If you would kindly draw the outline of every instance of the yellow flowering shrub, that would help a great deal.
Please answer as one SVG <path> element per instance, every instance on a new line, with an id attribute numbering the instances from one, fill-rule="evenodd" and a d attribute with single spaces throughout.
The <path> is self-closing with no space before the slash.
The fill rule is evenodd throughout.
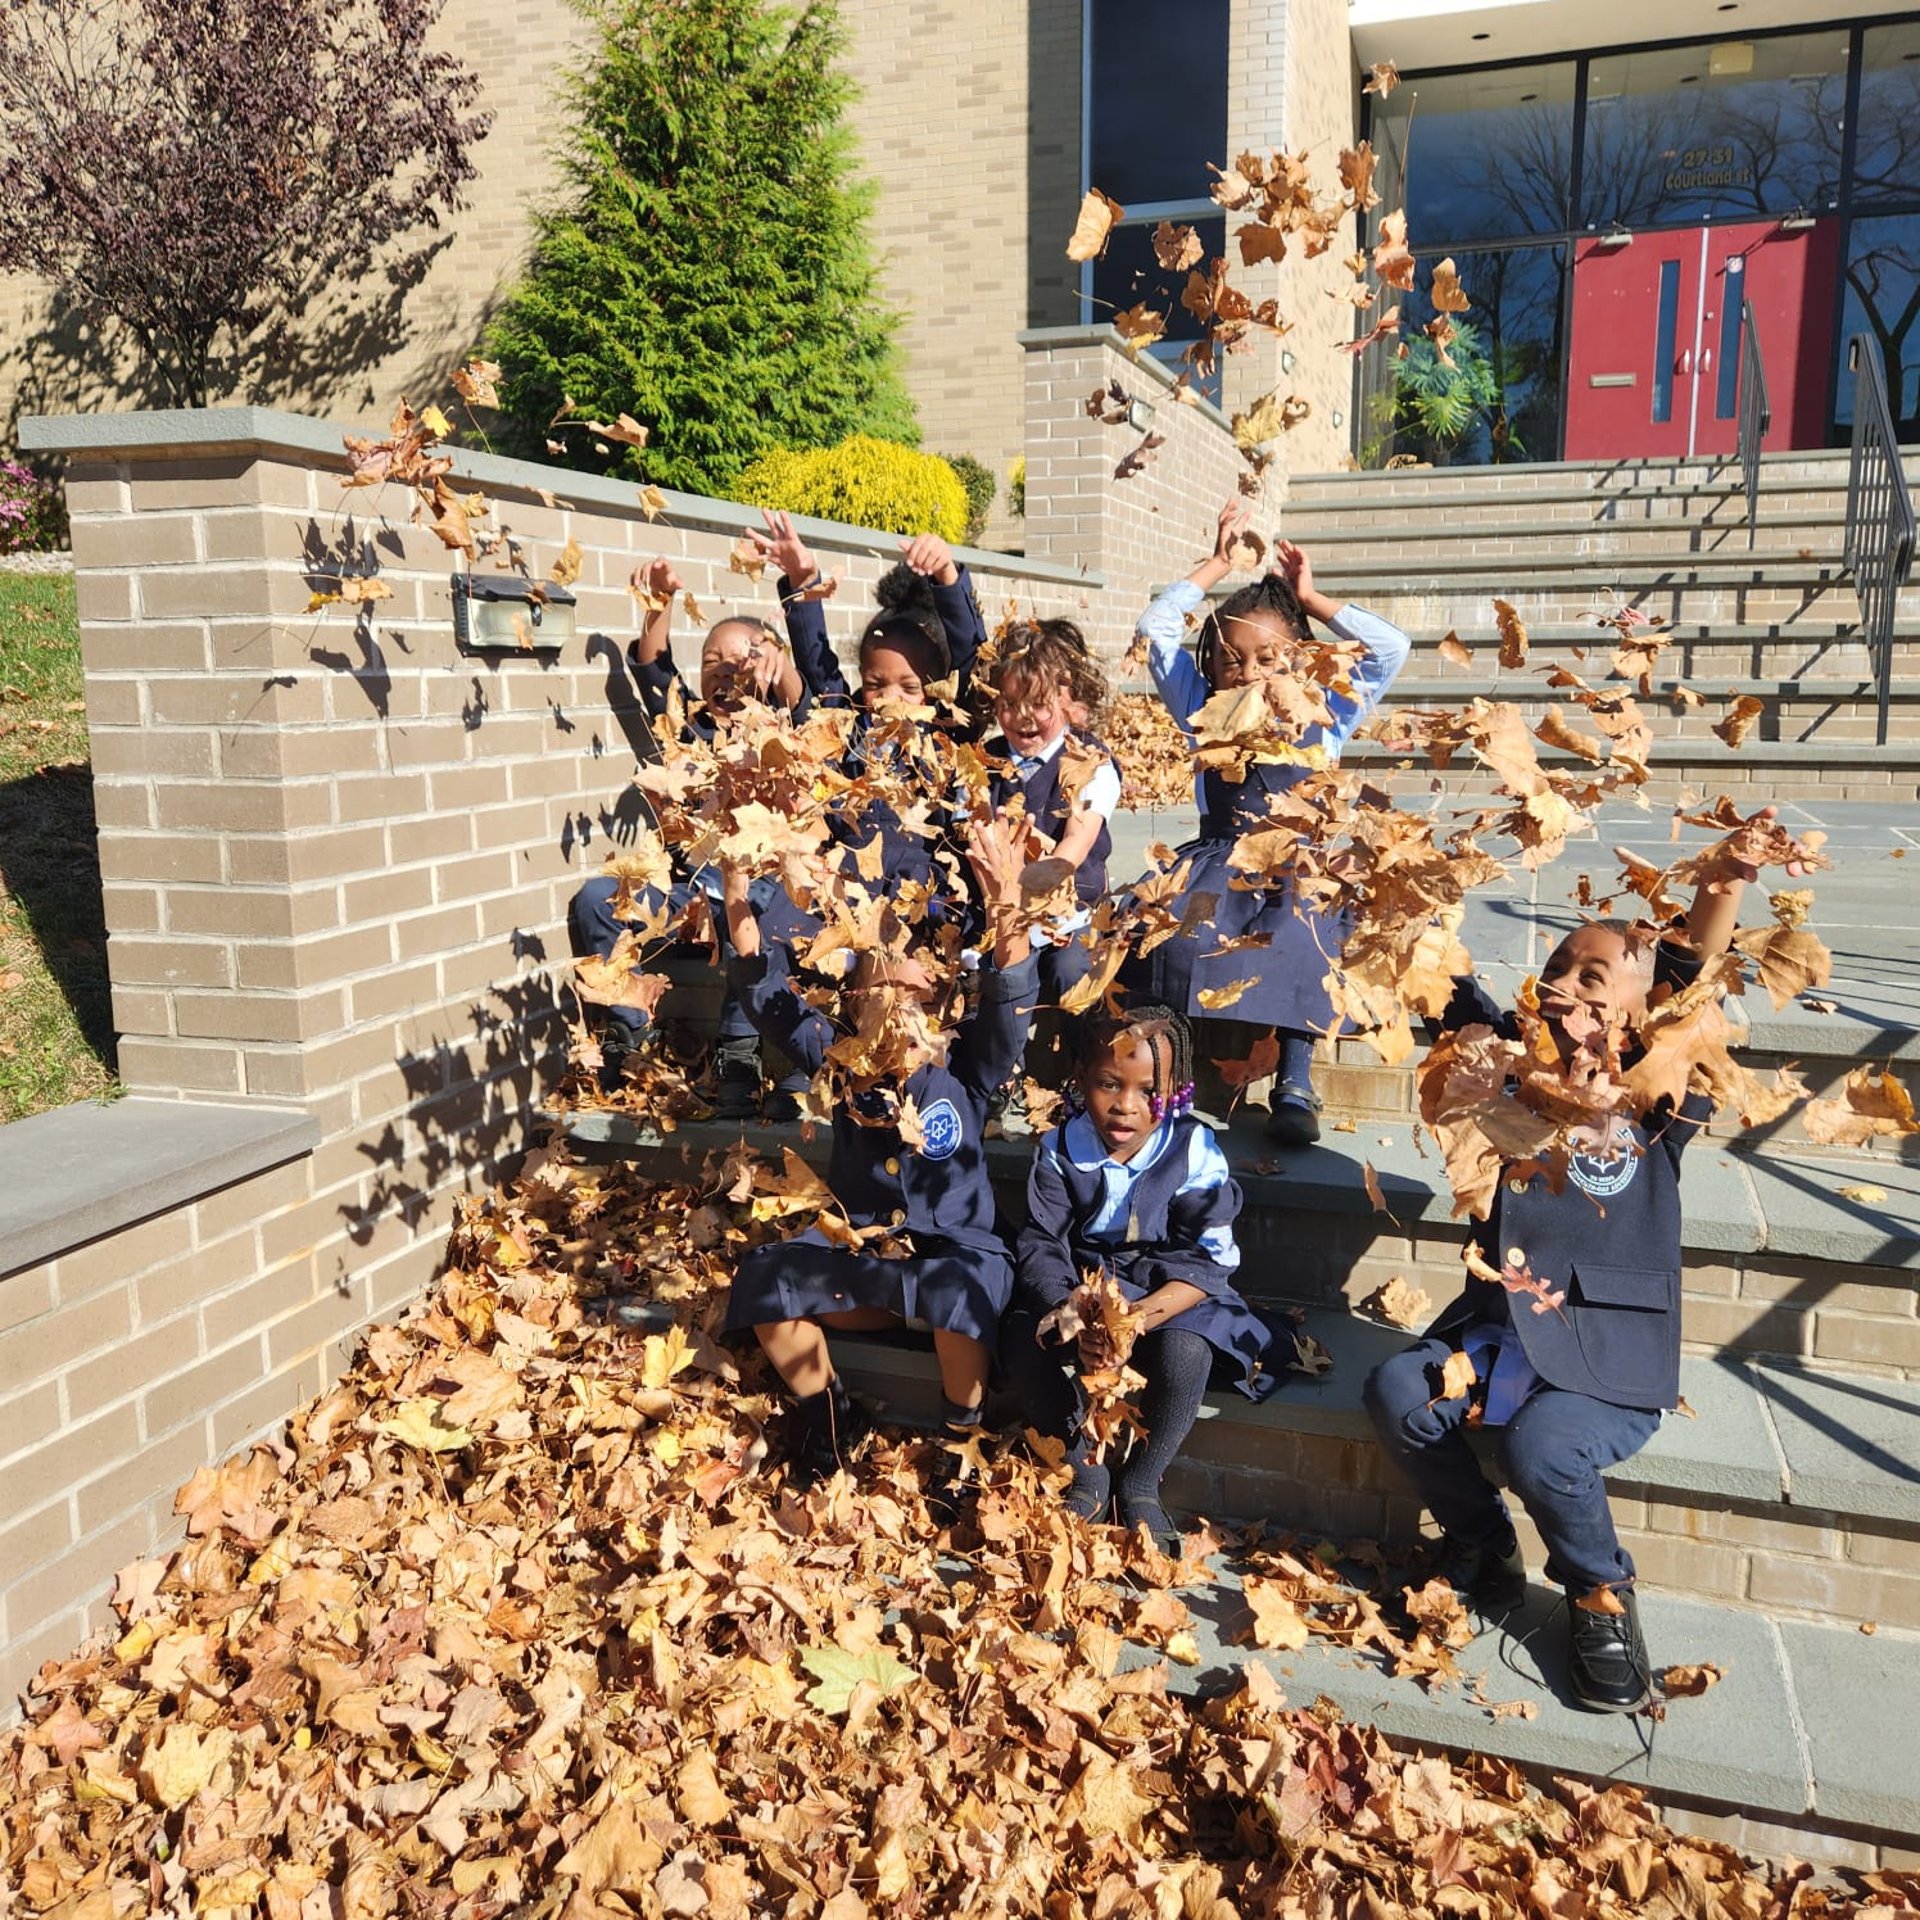
<path id="1" fill-rule="evenodd" d="M 935 533 L 952 543 L 963 540 L 969 512 L 966 490 L 952 466 L 941 457 L 863 435 L 854 435 L 827 449 L 768 452 L 744 469 L 733 490 L 741 502 L 901 534 Z"/>

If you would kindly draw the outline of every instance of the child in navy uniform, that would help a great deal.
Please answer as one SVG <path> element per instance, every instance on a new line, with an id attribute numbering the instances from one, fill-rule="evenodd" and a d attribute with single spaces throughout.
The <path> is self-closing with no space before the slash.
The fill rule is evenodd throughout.
<path id="1" fill-rule="evenodd" d="M 921 1325 L 933 1330 L 948 1428 L 963 1435 L 980 1425 L 992 1343 L 1014 1282 L 984 1158 L 984 1129 L 990 1097 L 1016 1067 L 1027 1039 L 1035 973 L 1025 932 L 1019 925 L 1020 824 L 997 820 L 974 828 L 968 851 L 995 928 L 993 949 L 981 969 L 977 1006 L 950 1043 L 945 1063 L 926 1058 L 899 1087 L 855 1091 L 835 1107 L 828 1184 L 854 1227 L 885 1227 L 910 1249 L 905 1259 L 846 1249 L 816 1227 L 743 1258 L 733 1283 L 727 1329 L 751 1328 L 795 1398 L 794 1478 L 807 1485 L 840 1466 L 864 1427 L 831 1364 L 826 1329 Z M 797 993 L 786 948 L 763 936 L 748 902 L 744 874 L 726 874 L 726 908 L 735 952 L 733 982 L 759 1031 L 810 1072 L 819 1072 L 837 1035 L 835 1024 Z M 868 953 L 852 991 L 891 989 L 901 999 L 926 1000 L 932 980 L 916 959 L 887 966 Z M 919 1109 L 921 1144 L 910 1146 L 891 1119 L 901 1092 Z"/>
<path id="2" fill-rule="evenodd" d="M 1253 975 L 1255 982 L 1231 1007 L 1235 1022 L 1275 1027 L 1282 1048 L 1270 1127 L 1282 1145 L 1303 1146 L 1319 1138 L 1319 1102 L 1310 1081 L 1314 1034 L 1341 1029 L 1323 980 L 1345 941 L 1342 922 L 1299 906 L 1287 884 L 1239 887 L 1228 860 L 1239 837 L 1265 823 L 1270 798 L 1307 776 L 1305 766 L 1254 763 L 1240 782 L 1208 770 L 1199 778 L 1200 836 L 1178 852 L 1189 865 L 1186 896 L 1216 895 L 1209 925 L 1164 941 L 1121 976 L 1131 995 L 1165 1003 L 1192 1017 L 1206 1013 L 1199 994 Z M 1175 720 L 1191 735 L 1191 718 L 1217 690 L 1250 686 L 1286 672 L 1291 644 L 1307 636 L 1309 618 L 1366 649 L 1349 673 L 1352 695 L 1330 694 L 1331 724 L 1308 727 L 1298 744 L 1322 746 L 1332 759 L 1374 709 L 1408 657 L 1408 638 L 1387 621 L 1318 592 L 1306 554 L 1287 542 L 1275 542 L 1276 570 L 1224 600 L 1202 624 L 1195 659 L 1183 649 L 1187 618 L 1232 569 L 1231 549 L 1247 525 L 1248 503 L 1235 499 L 1221 510 L 1214 552 L 1158 598 L 1139 622 L 1156 687 Z M 1254 933 L 1268 936 L 1268 946 L 1234 951 L 1230 944 Z"/>
<path id="3" fill-rule="evenodd" d="M 993 710 L 1002 735 L 986 749 L 998 762 L 988 791 L 997 811 L 1018 795 L 1045 856 L 1056 863 L 1062 879 L 1071 871 L 1077 910 L 1052 930 L 1059 936 L 1037 947 L 1041 1008 L 1057 1008 L 1061 997 L 1088 973 L 1092 954 L 1075 934 L 1086 925 L 1090 908 L 1106 893 L 1112 843 L 1109 822 L 1122 794 L 1122 774 L 1109 749 L 1088 729 L 1089 705 L 1097 709 L 1105 685 L 1078 628 L 1062 618 L 1013 627 L 1002 643 L 993 663 Z"/>
<path id="4" fill-rule="evenodd" d="M 834 819 L 834 837 L 850 849 L 882 838 L 881 865 L 891 888 L 908 882 L 930 887 L 944 914 L 964 918 L 956 859 L 965 837 L 965 814 L 958 795 L 945 792 L 939 754 L 920 755 L 892 722 L 901 709 L 934 705 L 936 687 L 952 682 L 954 704 L 963 702 L 985 630 L 967 573 L 938 536 L 921 535 L 902 542 L 903 558 L 875 588 L 880 607 L 863 630 L 858 645 L 860 686 L 849 687 L 830 640 L 820 601 L 807 593 L 821 578 L 816 561 L 786 514 L 768 511 L 766 531 L 748 528 L 744 534 L 781 573 L 779 591 L 794 659 L 810 697 L 821 705 L 862 710 L 843 769 L 856 778 L 882 757 L 892 770 L 923 783 L 929 805 L 924 833 L 905 824 L 889 801 L 876 796 L 851 816 Z M 818 930 L 817 919 L 784 905 L 767 924 L 776 937 L 795 942 Z"/>
<path id="5" fill-rule="evenodd" d="M 1124 1527 L 1146 1526 L 1157 1545 L 1175 1552 L 1181 1536 L 1162 1505 L 1162 1479 L 1194 1426 L 1209 1379 L 1220 1369 L 1253 1399 L 1263 1398 L 1273 1385 L 1263 1368 L 1270 1335 L 1233 1286 L 1239 1255 L 1233 1232 L 1241 1196 L 1211 1130 L 1186 1110 L 1191 1098 L 1191 1041 L 1185 1021 L 1169 1008 L 1148 1008 L 1089 1021 L 1079 1086 L 1083 1110 L 1040 1143 L 1029 1180 L 1027 1221 L 1018 1238 L 1019 1282 L 1001 1345 L 1002 1365 L 1033 1427 L 1068 1442 L 1069 1508 L 1092 1521 L 1104 1518 L 1112 1501 Z M 1079 1424 L 1080 1396 L 1060 1348 L 1043 1344 L 1040 1326 L 1091 1268 L 1111 1272 L 1144 1326 L 1130 1362 L 1148 1380 L 1140 1410 L 1145 1428 L 1116 1475 L 1095 1458 Z"/>
<path id="6" fill-rule="evenodd" d="M 1463 1597 L 1487 1614 L 1509 1610 L 1525 1595 L 1525 1570 L 1505 1502 L 1482 1472 L 1464 1434 L 1471 1419 L 1499 1431 L 1509 1483 L 1547 1544 L 1547 1575 L 1568 1592 L 1573 1689 L 1590 1709 L 1631 1713 L 1651 1698 L 1651 1670 L 1638 1616 L 1634 1564 L 1615 1531 L 1601 1470 L 1637 1453 L 1677 1401 L 1681 1319 L 1680 1155 L 1714 1110 L 1707 1095 L 1692 1094 L 1577 1137 L 1560 1193 L 1544 1172 L 1505 1167 L 1488 1217 L 1472 1234 L 1485 1264 L 1507 1281 L 1565 1296 L 1542 1312 L 1500 1283 L 1476 1275 L 1423 1339 L 1379 1366 L 1365 1384 L 1365 1402 L 1388 1455 L 1411 1483 L 1444 1533 L 1443 1572 Z M 1730 943 L 1747 868 L 1698 894 L 1683 937 L 1650 944 L 1622 922 L 1591 922 L 1563 939 L 1541 974 L 1538 1008 L 1566 1066 L 1578 1073 L 1572 1027 L 1598 1024 L 1629 1039 L 1653 992 L 1682 984 Z M 1512 1038 L 1517 1026 L 1474 981 L 1462 978 L 1440 1025 L 1448 1031 L 1483 1023 Z M 1474 1360 L 1473 1391 L 1443 1398 L 1442 1368 L 1455 1350 Z"/>
<path id="7" fill-rule="evenodd" d="M 672 656 L 670 631 L 672 600 L 685 589 L 670 560 L 656 559 L 634 569 L 631 587 L 655 603 L 627 656 L 644 711 L 653 726 L 676 721 L 684 735 L 709 743 L 748 699 L 803 718 L 810 700 L 791 656 L 767 623 L 751 615 L 729 615 L 712 625 L 701 647 L 696 703 Z M 723 1119 L 751 1118 L 759 1108 L 762 1080 L 758 1037 L 730 989 L 723 994 L 715 1048 L 716 1116 Z M 571 944 L 575 955 L 611 956 L 624 925 L 613 909 L 620 882 L 605 873 L 587 879 L 568 906 Z M 658 888 L 641 888 L 634 896 L 641 920 L 653 920 L 664 908 L 678 919 L 702 893 L 718 907 L 718 875 L 710 871 L 695 874 L 681 867 L 664 899 Z M 601 1038 L 603 1084 L 617 1086 L 625 1057 L 638 1043 L 649 1019 L 639 1008 L 606 1008 Z M 784 1081 L 769 1104 L 769 1117 L 786 1117 L 795 1107 L 793 1086 Z"/>

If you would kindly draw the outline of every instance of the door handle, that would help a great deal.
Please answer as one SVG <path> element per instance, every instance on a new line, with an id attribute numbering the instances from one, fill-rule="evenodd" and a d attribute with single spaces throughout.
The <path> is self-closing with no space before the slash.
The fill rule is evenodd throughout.
<path id="1" fill-rule="evenodd" d="M 1701 353 L 1700 366 L 1700 374 L 1704 377 L 1710 374 L 1712 366 L 1713 354 L 1711 348 L 1704 348 Z"/>
<path id="2" fill-rule="evenodd" d="M 1677 361 L 1675 370 L 1678 375 L 1682 377 L 1690 376 L 1693 371 L 1693 350 L 1689 348 L 1682 351 Z"/>

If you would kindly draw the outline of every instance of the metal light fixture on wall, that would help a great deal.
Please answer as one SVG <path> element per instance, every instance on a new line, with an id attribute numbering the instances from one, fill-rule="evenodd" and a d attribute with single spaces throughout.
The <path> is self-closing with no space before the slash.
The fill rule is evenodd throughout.
<path id="1" fill-rule="evenodd" d="M 1632 243 L 1634 236 L 1631 230 L 1616 222 L 1610 230 L 1598 237 L 1595 244 L 1598 250 L 1611 252 L 1625 248 Z"/>
<path id="2" fill-rule="evenodd" d="M 534 581 L 518 575 L 481 575 L 458 573 L 452 576 L 455 641 L 463 653 L 528 652 L 544 655 L 556 653 L 575 635 L 576 595 L 552 581 Z"/>
<path id="3" fill-rule="evenodd" d="M 1135 397 L 1129 404 L 1127 414 L 1127 424 L 1132 430 L 1144 433 L 1149 429 L 1155 416 L 1155 408 L 1151 403 Z"/>
<path id="4" fill-rule="evenodd" d="M 1815 227 L 1817 223 L 1816 216 L 1802 207 L 1796 207 L 1791 213 L 1782 217 L 1779 223 L 1779 231 L 1786 233 L 1794 233 L 1808 231 Z"/>
<path id="5" fill-rule="evenodd" d="M 1296 357 L 1291 349 L 1283 349 L 1280 358 L 1281 367 L 1283 374 L 1291 375 L 1296 365 Z"/>

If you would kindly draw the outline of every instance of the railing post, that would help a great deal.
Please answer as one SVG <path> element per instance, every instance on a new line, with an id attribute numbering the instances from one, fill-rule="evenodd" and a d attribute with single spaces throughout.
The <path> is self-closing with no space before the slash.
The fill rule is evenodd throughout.
<path id="1" fill-rule="evenodd" d="M 1877 743 L 1886 744 L 1889 728 L 1894 635 L 1900 586 L 1906 582 L 1914 554 L 1916 518 L 1905 476 L 1880 353 L 1869 336 L 1859 333 L 1849 340 L 1848 357 L 1854 376 L 1853 410 L 1844 559 L 1853 577 L 1861 609 L 1861 625 L 1876 679 Z"/>
<path id="2" fill-rule="evenodd" d="M 1757 501 L 1762 443 L 1772 423 L 1763 361 L 1752 304 L 1744 300 L 1742 310 L 1738 407 L 1738 455 L 1743 472 L 1750 549 L 1754 546 L 1757 532 Z"/>

